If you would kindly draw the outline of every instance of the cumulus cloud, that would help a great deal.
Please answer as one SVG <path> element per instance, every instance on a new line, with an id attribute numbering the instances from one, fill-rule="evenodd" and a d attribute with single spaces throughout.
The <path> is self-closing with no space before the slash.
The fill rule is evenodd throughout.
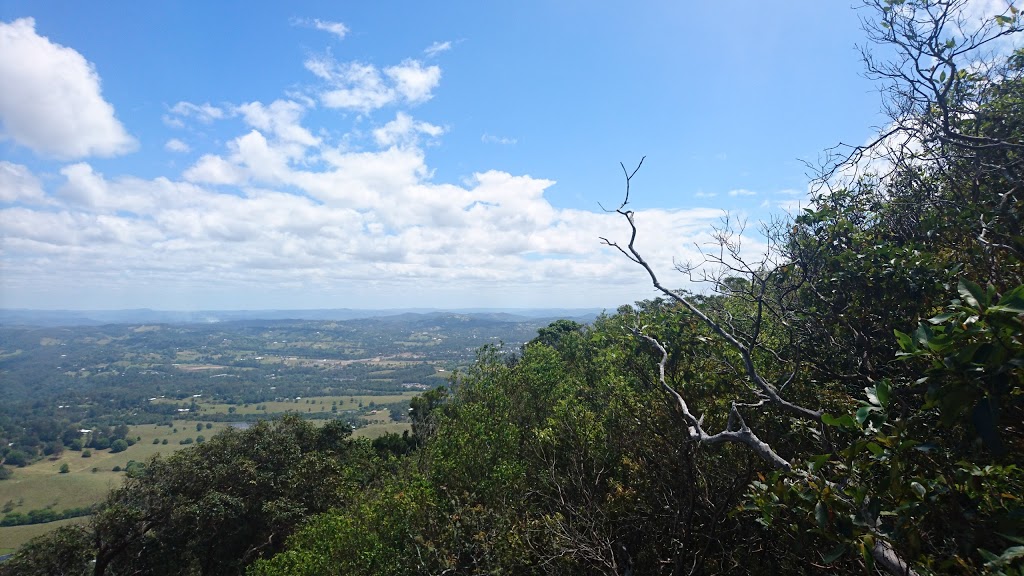
<path id="1" fill-rule="evenodd" d="M 127 153 L 135 149 L 138 145 L 117 119 L 113 106 L 102 97 L 99 76 L 91 63 L 75 50 L 52 42 L 48 38 L 37 35 L 33 18 L 22 18 L 9 23 L 0 22 L 0 107 L 0 123 L 3 135 L 41 155 L 67 159 L 95 156 L 109 157 Z"/>
<path id="2" fill-rule="evenodd" d="M 237 185 L 245 182 L 245 175 L 242 169 L 217 155 L 208 154 L 202 156 L 195 164 L 184 172 L 183 177 L 190 182 L 210 184 Z"/>
<path id="3" fill-rule="evenodd" d="M 320 143 L 320 139 L 314 136 L 305 128 L 301 126 L 300 122 L 305 110 L 304 106 L 297 102 L 289 100 L 276 100 L 267 107 L 259 102 L 252 102 L 239 106 L 235 109 L 241 114 L 246 123 L 253 127 L 267 132 L 274 135 L 284 141 L 297 143 L 303 146 L 314 146 Z"/>
<path id="4" fill-rule="evenodd" d="M 15 275 L 29 274 L 28 265 L 43 266 L 60 253 L 62 275 L 83 286 L 114 282 L 119 270 L 131 270 L 180 291 L 184 285 L 230 285 L 259 291 L 299 283 L 304 294 L 311 290 L 357 290 L 376 285 L 376 296 L 406 292 L 410 282 L 425 290 L 457 286 L 483 296 L 509 290 L 551 290 L 599 282 L 608 291 L 623 289 L 622 299 L 634 297 L 644 277 L 597 240 L 597 236 L 626 237 L 627 228 L 615 215 L 554 207 L 546 197 L 554 181 L 492 170 L 481 172 L 458 184 L 433 182 L 422 150 L 414 145 L 389 147 L 378 151 L 347 151 L 319 143 L 322 165 L 316 168 L 290 166 L 261 131 L 253 129 L 231 141 L 223 155 L 206 155 L 185 173 L 185 182 L 162 178 L 106 177 L 84 161 L 64 167 L 51 195 L 61 209 L 33 210 L 17 206 L 0 209 L 0 234 Z M 637 244 L 665 275 L 671 274 L 671 258 L 696 259 L 692 246 L 708 241 L 708 224 L 721 216 L 719 210 L 640 210 L 635 217 L 643 231 Z M 408 116 L 398 116 L 389 124 L 396 133 L 407 133 L 420 123 Z M 1 166 L 32 186 L 39 181 L 21 167 Z"/>
<path id="5" fill-rule="evenodd" d="M 305 68 L 327 83 L 328 87 L 320 92 L 320 100 L 326 107 L 346 109 L 367 112 L 395 103 L 417 104 L 431 99 L 441 77 L 441 69 L 436 66 L 424 66 L 420 61 L 409 59 L 396 66 L 387 67 L 382 71 L 374 65 L 358 62 L 338 62 L 328 54 L 309 58 L 305 63 Z"/>
<path id="6" fill-rule="evenodd" d="M 356 62 L 339 64 L 334 61 L 308 60 L 305 67 L 321 78 L 328 81 L 334 87 L 321 93 L 321 102 L 328 107 L 368 111 L 382 107 L 394 101 L 396 97 L 394 90 L 386 85 L 379 71 L 375 66 Z"/>
<path id="7" fill-rule="evenodd" d="M 217 105 L 179 102 L 167 111 L 172 122 L 208 123 L 231 117 L 243 126 L 218 149 L 207 150 L 178 177 L 139 178 L 129 175 L 105 174 L 86 161 L 63 165 L 57 176 L 40 177 L 24 166 L 0 161 L 0 239 L 5 265 L 2 289 L 6 302 L 79 302 L 91 289 L 100 299 L 121 292 L 159 300 L 121 300 L 118 305 L 181 306 L 181 294 L 203 293 L 201 307 L 232 307 L 231 294 L 263 294 L 271 291 L 301 297 L 303 306 L 401 306 L 413 285 L 419 293 L 448 294 L 457 305 L 492 305 L 506 298 L 521 304 L 542 294 L 546 305 L 579 305 L 573 296 L 598 282 L 612 303 L 644 296 L 645 276 L 597 240 L 600 235 L 627 241 L 628 227 L 614 214 L 555 207 L 548 199 L 553 180 L 484 169 L 456 182 L 438 182 L 423 148 L 447 130 L 399 109 L 388 122 L 349 132 L 339 135 L 303 125 L 314 103 L 293 95 L 275 101 Z M 320 58 L 304 63 L 324 84 L 318 95 L 324 105 L 366 112 L 390 105 L 411 105 L 429 99 L 440 80 L 440 70 L 411 59 L 387 68 Z M 671 275 L 673 258 L 697 259 L 694 246 L 709 241 L 709 224 L 721 217 L 719 210 L 639 210 L 634 217 L 642 232 L 636 244 L 664 276 Z M 171 138 L 164 146 L 170 152 L 191 151 L 184 141 Z M 225 293 L 225 303 L 212 305 L 209 294 Z M 484 142 L 511 143 L 515 140 L 484 135 Z M 423 305 L 445 305 L 441 295 Z M 250 295 L 245 305 L 262 305 Z"/>
<path id="8" fill-rule="evenodd" d="M 246 124 L 253 128 L 247 133 L 228 141 L 228 155 L 206 154 L 184 172 L 183 177 L 190 182 L 224 185 L 237 185 L 254 179 L 275 184 L 285 183 L 289 180 L 291 167 L 307 161 L 307 149 L 321 145 L 321 140 L 300 124 L 305 108 L 299 103 L 289 100 L 277 100 L 268 105 L 258 102 L 251 102 L 235 107 L 232 111 L 241 116 Z"/>
<path id="9" fill-rule="evenodd" d="M 398 112 L 395 119 L 373 131 L 373 136 L 377 144 L 382 147 L 398 145 L 413 145 L 418 143 L 420 134 L 434 138 L 438 137 L 445 132 L 444 128 L 420 121 L 415 120 L 405 112 Z"/>
<path id="10" fill-rule="evenodd" d="M 291 21 L 292 25 L 310 27 L 319 30 L 327 32 L 335 36 L 339 39 L 344 39 L 349 31 L 348 27 L 344 23 L 318 19 L 298 18 L 293 18 Z"/>
<path id="11" fill-rule="evenodd" d="M 164 147 L 167 151 L 179 153 L 188 153 L 191 149 L 189 145 L 181 140 L 176 138 L 172 138 L 166 142 Z"/>
<path id="12" fill-rule="evenodd" d="M 394 81 L 397 92 L 407 101 L 414 104 L 429 100 L 432 96 L 432 92 L 439 84 L 441 76 L 441 69 L 437 66 L 424 67 L 418 60 L 405 60 L 401 65 L 385 68 L 385 74 Z"/>
<path id="13" fill-rule="evenodd" d="M 0 202 L 5 203 L 25 202 L 30 203 L 45 203 L 45 195 L 40 182 L 26 166 L 5 161 L 0 161 Z"/>

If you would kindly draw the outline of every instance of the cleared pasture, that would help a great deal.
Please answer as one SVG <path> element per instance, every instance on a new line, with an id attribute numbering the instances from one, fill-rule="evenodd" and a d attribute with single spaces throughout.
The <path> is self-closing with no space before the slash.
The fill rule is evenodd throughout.
<path id="1" fill-rule="evenodd" d="M 18 548 L 33 538 L 43 535 L 62 526 L 78 524 L 84 523 L 88 521 L 88 517 L 82 517 L 56 521 L 50 523 L 8 527 L 0 527 L 0 555 L 12 553 Z"/>
<path id="2" fill-rule="evenodd" d="M 124 472 L 113 472 L 114 467 L 124 469 L 129 461 L 144 461 L 157 454 L 167 455 L 182 448 L 195 445 L 194 441 L 200 435 L 208 439 L 230 426 L 223 422 L 207 422 L 192 420 L 174 420 L 171 426 L 150 424 L 131 426 L 129 436 L 140 439 L 126 450 L 116 454 L 106 450 L 92 450 L 90 457 L 83 457 L 83 452 L 66 450 L 59 458 L 39 461 L 23 468 L 15 468 L 11 478 L 0 483 L 0 506 L 10 506 L 10 511 L 23 513 L 48 507 L 57 511 L 88 506 L 101 502 L 108 492 L 123 482 Z M 265 403 L 267 413 L 293 411 L 299 413 L 329 411 L 334 401 L 340 410 L 358 410 L 360 402 L 367 411 L 372 401 L 376 405 L 410 400 L 417 392 L 380 396 L 368 395 L 319 397 L 290 401 Z M 84 522 L 84 517 L 48 523 L 0 528 L 0 554 L 10 552 L 34 537 L 73 522 Z M 369 424 L 352 432 L 354 438 L 372 439 L 388 433 L 401 433 L 411 429 L 410 424 L 392 422 L 387 408 L 360 414 Z M 200 403 L 204 414 L 228 414 L 228 404 Z M 260 414 L 255 405 L 237 407 L 237 414 Z M 69 472 L 61 475 L 60 466 L 68 463 Z M 180 444 L 187 438 L 193 438 L 193 444 Z M 320 424 L 326 420 L 314 420 Z"/>
<path id="3" fill-rule="evenodd" d="M 237 414 L 241 415 L 258 414 L 270 414 L 286 412 L 295 412 L 301 414 L 310 414 L 331 411 L 331 407 L 336 404 L 339 411 L 350 410 L 357 410 L 370 407 L 371 402 L 376 405 L 395 403 L 409 400 L 422 392 L 416 391 L 382 395 L 334 395 L 272 401 L 244 405 L 236 405 L 218 402 L 204 401 L 202 397 L 195 399 L 200 413 L 205 415 L 218 414 Z M 184 404 L 190 404 L 192 399 L 178 400 L 159 399 L 156 401 Z"/>

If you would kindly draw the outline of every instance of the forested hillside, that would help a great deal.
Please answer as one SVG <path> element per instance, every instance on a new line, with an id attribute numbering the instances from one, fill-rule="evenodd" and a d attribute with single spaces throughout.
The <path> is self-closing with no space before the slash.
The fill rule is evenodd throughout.
<path id="1" fill-rule="evenodd" d="M 1024 52 L 989 52 L 1015 40 L 1023 20 L 1012 7 L 969 34 L 959 1 L 877 0 L 865 25 L 880 59 L 865 51 L 868 73 L 882 85 L 891 122 L 871 145 L 836 149 L 818 174 L 812 204 L 789 219 L 744 232 L 727 221 L 702 263 L 680 264 L 681 277 L 658 277 L 636 244 L 605 241 L 649 277 L 662 296 L 623 307 L 587 326 L 559 320 L 522 347 L 483 346 L 472 366 L 411 403 L 414 434 L 353 441 L 342 426 L 315 427 L 292 418 L 225 434 L 147 466 L 107 499 L 88 524 L 60 529 L 0 564 L 0 574 L 250 574 L 258 576 L 428 574 L 1024 574 L 1024 174 Z M 633 171 L 626 169 L 626 193 L 616 206 L 631 239 L 658 234 L 636 223 L 629 208 Z M 686 280 L 702 290 L 676 290 Z"/>

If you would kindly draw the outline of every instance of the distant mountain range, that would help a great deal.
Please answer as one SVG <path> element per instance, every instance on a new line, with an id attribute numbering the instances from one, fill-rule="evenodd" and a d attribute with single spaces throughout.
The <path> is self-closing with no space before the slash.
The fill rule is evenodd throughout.
<path id="1" fill-rule="evenodd" d="M 477 319 L 506 322 L 521 322 L 526 320 L 567 318 L 582 322 L 591 322 L 603 310 L 595 308 L 570 309 L 566 308 L 538 309 L 492 309 L 480 308 L 451 310 L 429 309 L 397 309 L 367 310 L 342 308 L 337 309 L 287 310 L 222 310 L 200 311 L 169 311 L 146 309 L 106 310 L 56 310 L 0 309 L 0 325 L 49 327 L 64 326 L 81 326 L 115 324 L 189 324 L 260 320 L 292 320 L 337 321 L 374 318 L 390 318 L 400 322 L 435 316 L 465 315 Z"/>

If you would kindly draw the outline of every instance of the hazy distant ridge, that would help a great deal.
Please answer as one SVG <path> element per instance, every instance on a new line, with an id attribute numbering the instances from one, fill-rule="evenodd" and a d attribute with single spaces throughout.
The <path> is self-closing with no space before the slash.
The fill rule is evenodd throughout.
<path id="1" fill-rule="evenodd" d="M 224 310 L 202 311 L 166 311 L 146 309 L 106 310 L 56 310 L 0 309 L 0 325 L 51 326 L 69 326 L 154 323 L 171 324 L 207 323 L 252 320 L 306 320 L 339 321 L 370 318 L 426 316 L 445 314 L 465 314 L 497 321 L 514 322 L 539 318 L 569 318 L 590 321 L 603 310 L 594 308 L 568 309 L 563 308 L 541 309 L 482 308 L 451 310 L 427 309 L 423 308 L 367 310 L 340 308 L 334 309 L 291 310 Z"/>

